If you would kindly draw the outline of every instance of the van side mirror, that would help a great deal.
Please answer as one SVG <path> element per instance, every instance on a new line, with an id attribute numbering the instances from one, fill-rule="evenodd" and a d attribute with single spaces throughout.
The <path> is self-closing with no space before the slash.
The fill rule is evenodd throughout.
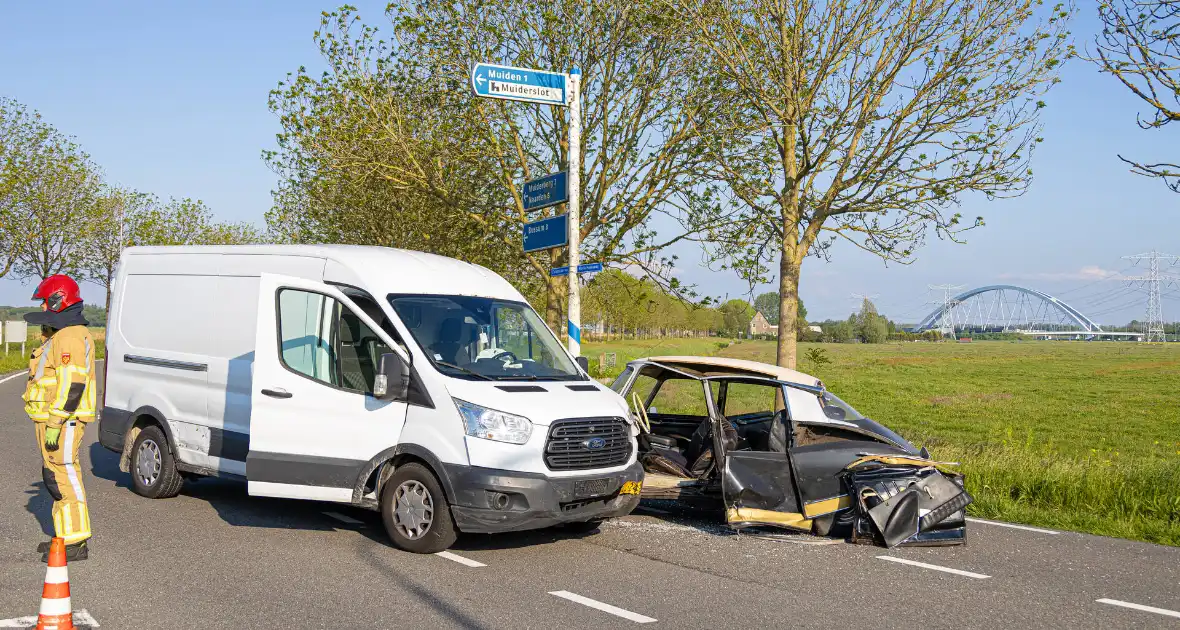
<path id="1" fill-rule="evenodd" d="M 584 356 L 579 356 L 575 358 L 577 364 L 584 372 L 589 373 L 589 365 L 588 358 Z"/>
<path id="2" fill-rule="evenodd" d="M 379 369 L 375 379 L 373 391 L 375 398 L 383 400 L 407 400 L 409 395 L 410 379 L 410 367 L 397 353 L 386 353 L 381 356 Z"/>

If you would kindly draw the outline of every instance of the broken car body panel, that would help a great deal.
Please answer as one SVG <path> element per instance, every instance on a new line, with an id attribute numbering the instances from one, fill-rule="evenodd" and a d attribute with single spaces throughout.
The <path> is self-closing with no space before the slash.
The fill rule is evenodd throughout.
<path id="1" fill-rule="evenodd" d="M 721 501 L 726 509 L 726 521 L 733 527 L 770 526 L 822 533 L 847 529 L 852 540 L 888 545 L 955 544 L 964 541 L 963 509 L 971 500 L 948 463 L 932 461 L 901 436 L 861 414 L 825 389 L 818 379 L 796 371 L 749 361 L 709 357 L 655 357 L 631 362 L 611 387 L 630 401 L 645 431 L 640 440 L 646 474 L 643 498 Z"/>

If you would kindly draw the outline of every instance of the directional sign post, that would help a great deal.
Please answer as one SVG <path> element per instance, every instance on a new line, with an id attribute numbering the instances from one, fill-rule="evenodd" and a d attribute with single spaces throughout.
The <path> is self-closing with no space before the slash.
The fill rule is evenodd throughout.
<path id="1" fill-rule="evenodd" d="M 566 84 L 567 74 L 482 63 L 478 63 L 473 66 L 471 77 L 473 91 L 477 96 L 564 106 L 568 105 Z"/>
<path id="2" fill-rule="evenodd" d="M 578 269 L 580 261 L 579 243 L 580 235 L 581 104 L 580 100 L 581 72 L 575 68 L 567 74 L 477 62 L 472 67 L 470 80 L 475 96 L 521 101 L 558 106 L 569 107 L 568 208 L 566 226 L 570 268 Z M 569 284 L 568 305 L 568 349 L 574 357 L 580 356 L 580 298 L 578 282 L 572 280 Z M 529 230 L 544 221 L 525 224 L 525 252 L 561 245 L 548 244 L 529 250 Z M 553 204 L 538 200 L 537 208 Z"/>
<path id="3" fill-rule="evenodd" d="M 523 186 L 523 204 L 526 211 L 536 210 L 566 202 L 568 198 L 567 176 L 566 172 L 561 172 L 526 182 Z"/>
<path id="4" fill-rule="evenodd" d="M 523 252 L 529 252 L 565 246 L 568 240 L 567 215 L 559 215 L 525 224 L 523 232 Z"/>
<path id="5" fill-rule="evenodd" d="M 602 263 L 590 263 L 578 265 L 578 274 L 589 273 L 597 273 L 603 271 L 603 267 Z M 555 277 L 569 275 L 570 270 L 570 266 L 564 266 L 560 267 L 555 267 L 550 269 L 550 276 Z"/>

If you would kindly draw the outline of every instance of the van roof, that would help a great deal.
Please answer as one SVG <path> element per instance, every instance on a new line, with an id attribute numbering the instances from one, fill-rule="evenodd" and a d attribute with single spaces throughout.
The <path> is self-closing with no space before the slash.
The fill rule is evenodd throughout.
<path id="1" fill-rule="evenodd" d="M 484 267 L 456 259 L 425 252 L 374 246 L 316 244 L 310 245 L 175 246 L 152 246 L 127 248 L 123 254 L 127 256 L 175 255 L 298 256 L 331 260 L 345 267 L 367 285 L 389 293 L 470 295 L 518 301 L 524 301 L 523 296 L 509 283 L 496 273 Z"/>

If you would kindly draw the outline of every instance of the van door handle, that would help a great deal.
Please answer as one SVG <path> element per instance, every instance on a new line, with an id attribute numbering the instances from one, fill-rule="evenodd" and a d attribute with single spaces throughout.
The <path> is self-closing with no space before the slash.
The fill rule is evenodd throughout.
<path id="1" fill-rule="evenodd" d="M 284 399 L 292 398 L 293 394 L 281 388 L 276 388 L 274 389 L 262 389 L 261 392 L 264 395 L 275 398 Z"/>

